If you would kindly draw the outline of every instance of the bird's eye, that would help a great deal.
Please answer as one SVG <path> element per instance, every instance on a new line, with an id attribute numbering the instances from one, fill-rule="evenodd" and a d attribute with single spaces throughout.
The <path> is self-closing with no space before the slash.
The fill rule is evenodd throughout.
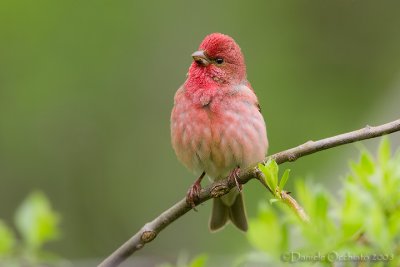
<path id="1" fill-rule="evenodd" d="M 216 58 L 215 61 L 217 64 L 222 64 L 224 62 L 223 58 Z"/>

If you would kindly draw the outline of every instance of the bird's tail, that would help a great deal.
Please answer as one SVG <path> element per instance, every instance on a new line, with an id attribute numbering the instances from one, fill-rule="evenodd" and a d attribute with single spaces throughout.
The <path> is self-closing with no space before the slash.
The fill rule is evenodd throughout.
<path id="1" fill-rule="evenodd" d="M 214 198 L 212 212 L 209 224 L 210 231 L 216 231 L 224 227 L 229 220 L 239 229 L 243 231 L 247 231 L 248 227 L 247 218 L 244 204 L 242 194 L 237 192 L 232 191 L 226 196 L 232 200 L 228 202 L 225 196 L 221 198 Z"/>

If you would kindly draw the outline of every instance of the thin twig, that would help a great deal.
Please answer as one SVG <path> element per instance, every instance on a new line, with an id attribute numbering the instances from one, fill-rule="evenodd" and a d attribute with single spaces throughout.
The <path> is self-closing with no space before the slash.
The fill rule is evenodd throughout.
<path id="1" fill-rule="evenodd" d="M 304 210 L 292 196 L 290 196 L 289 192 L 283 190 L 280 193 L 281 198 L 284 203 L 289 206 L 300 219 L 301 220 L 304 222 L 309 222 L 310 220 L 308 216 Z"/>
<path id="2" fill-rule="evenodd" d="M 275 160 L 277 164 L 294 161 L 299 158 L 313 153 L 353 142 L 377 137 L 395 132 L 400 130 L 400 119 L 374 127 L 368 126 L 358 130 L 319 140 L 317 141 L 309 141 L 301 145 L 272 155 L 266 158 L 265 163 L 269 159 Z M 186 199 L 184 198 L 157 217 L 152 221 L 146 224 L 132 237 L 103 261 L 98 267 L 116 267 L 136 251 L 140 249 L 147 243 L 152 241 L 165 228 L 177 219 L 192 209 L 191 205 L 187 204 Z M 212 198 L 219 197 L 228 193 L 232 188 L 236 186 L 232 179 L 224 179 L 215 182 L 202 190 L 198 200 L 194 203 L 198 205 Z M 259 172 L 258 167 L 254 166 L 242 171 L 238 180 L 240 184 L 245 184 L 251 179 L 256 177 Z"/>
<path id="3" fill-rule="evenodd" d="M 298 217 L 301 221 L 305 222 L 309 222 L 309 218 L 305 211 L 304 210 L 292 196 L 290 196 L 290 192 L 284 190 L 278 189 L 274 193 L 271 189 L 266 182 L 265 175 L 260 171 L 258 171 L 255 178 L 274 196 L 275 196 L 277 200 L 280 200 L 288 206 Z"/>

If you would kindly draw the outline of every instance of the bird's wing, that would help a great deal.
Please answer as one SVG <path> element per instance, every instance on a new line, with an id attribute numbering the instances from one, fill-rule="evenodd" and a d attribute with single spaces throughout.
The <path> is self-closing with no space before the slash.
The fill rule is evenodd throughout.
<path id="1" fill-rule="evenodd" d="M 254 103 L 258 109 L 261 114 L 261 107 L 259 103 L 258 102 L 257 95 L 256 97 L 255 92 L 251 85 L 251 84 L 247 79 L 244 84 L 245 84 L 245 86 L 249 88 L 253 93 L 255 97 L 255 103 Z"/>
<path id="2" fill-rule="evenodd" d="M 247 81 L 242 82 L 237 88 L 238 88 L 238 92 L 240 92 L 243 94 L 244 94 L 251 99 L 253 104 L 257 107 L 258 110 L 261 114 L 261 107 L 258 101 L 258 99 L 253 88 L 252 87 L 249 81 L 245 80 Z"/>

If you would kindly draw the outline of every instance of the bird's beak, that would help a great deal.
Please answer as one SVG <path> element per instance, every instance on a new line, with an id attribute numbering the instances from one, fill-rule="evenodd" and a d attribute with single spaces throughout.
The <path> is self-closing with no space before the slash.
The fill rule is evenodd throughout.
<path id="1" fill-rule="evenodd" d="M 200 50 L 195 52 L 190 56 L 192 56 L 194 61 L 200 65 L 205 66 L 209 65 L 210 64 L 210 60 L 209 59 L 206 55 L 204 51 Z"/>

